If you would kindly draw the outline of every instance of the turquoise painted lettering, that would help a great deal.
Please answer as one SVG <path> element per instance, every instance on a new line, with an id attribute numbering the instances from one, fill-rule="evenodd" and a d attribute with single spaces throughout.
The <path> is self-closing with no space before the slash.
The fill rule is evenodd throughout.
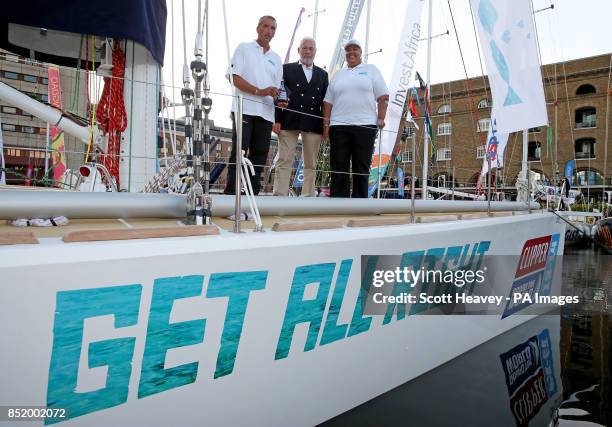
<path id="1" fill-rule="evenodd" d="M 423 265 L 425 271 L 433 271 L 435 268 L 437 263 L 441 260 L 445 253 L 446 248 L 431 248 L 425 253 Z M 409 315 L 413 315 L 420 312 L 425 310 L 430 306 L 426 303 L 418 302 L 418 299 L 417 302 L 411 305 Z M 428 293 L 430 285 L 429 281 L 423 281 L 419 293 Z"/>
<path id="2" fill-rule="evenodd" d="M 254 271 L 252 272 L 226 273 L 218 273 L 211 276 L 205 297 L 216 298 L 228 297 L 228 305 L 224 325 L 214 378 L 230 374 L 233 370 L 240 340 L 246 311 L 251 291 L 265 289 L 268 271 Z"/>
<path id="3" fill-rule="evenodd" d="M 166 356 L 169 349 L 193 345 L 203 342 L 206 320 L 202 319 L 173 323 L 169 323 L 171 310 L 175 300 L 180 299 L 200 296 L 202 291 L 204 277 L 200 275 L 175 277 L 156 279 L 154 285 L 141 372 L 138 397 L 141 398 L 194 382 L 197 375 L 198 361 L 166 369 L 164 368 Z"/>
<path id="4" fill-rule="evenodd" d="M 421 250 L 422 251 L 405 252 L 402 256 L 400 263 L 400 270 L 407 268 L 410 270 L 416 271 L 420 269 L 425 251 Z M 399 303 L 397 304 L 388 304 L 387 311 L 383 320 L 383 324 L 388 324 L 392 320 L 393 314 L 395 311 L 397 320 L 402 320 L 406 314 L 406 304 Z M 396 296 L 400 295 L 405 292 L 408 293 L 412 293 L 414 289 L 413 285 L 411 281 L 407 282 L 401 281 L 403 282 L 396 282 L 391 293 Z"/>
<path id="5" fill-rule="evenodd" d="M 66 291 L 59 291 L 56 296 L 56 307 L 53 331 L 53 340 L 47 392 L 47 407 L 51 409 L 58 408 L 66 408 L 69 417 L 73 418 L 121 404 L 127 400 L 135 341 L 133 337 L 119 338 L 90 343 L 88 351 L 88 368 L 108 366 L 105 386 L 100 389 L 87 392 L 76 392 L 77 385 L 79 362 L 83 341 L 85 319 L 101 316 L 113 315 L 115 328 L 129 327 L 137 323 L 142 286 L 138 284 L 129 285 Z M 45 424 L 52 424 L 66 419 L 55 418 L 46 420 Z"/>
<path id="6" fill-rule="evenodd" d="M 348 328 L 348 324 L 337 325 L 338 318 L 345 292 L 352 264 L 352 259 L 342 260 L 336 280 L 332 297 L 325 324 L 319 345 L 324 345 L 345 338 Z"/>
<path id="7" fill-rule="evenodd" d="M 362 276 L 361 285 L 354 309 L 350 327 L 347 336 L 350 337 L 369 330 L 372 321 L 372 317 L 363 315 L 365 305 L 370 288 L 372 284 L 374 272 L 378 261 L 379 256 L 373 256 L 369 258 Z"/>
<path id="8" fill-rule="evenodd" d="M 303 351 L 309 351 L 315 347 L 321 326 L 332 280 L 336 263 L 325 263 L 310 265 L 300 266 L 295 269 L 283 324 L 279 338 L 275 356 L 276 360 L 288 357 L 295 328 L 299 323 L 309 323 L 309 330 Z M 304 295 L 307 285 L 318 283 L 315 299 L 304 300 Z"/>

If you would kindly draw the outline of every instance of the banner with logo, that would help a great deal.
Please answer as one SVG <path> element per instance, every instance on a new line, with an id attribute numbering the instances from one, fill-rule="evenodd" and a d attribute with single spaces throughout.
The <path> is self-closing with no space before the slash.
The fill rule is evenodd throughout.
<path id="1" fill-rule="evenodd" d="M 406 102 L 410 97 L 415 76 L 415 64 L 421 29 L 421 23 L 422 0 L 408 0 L 406 6 L 404 25 L 398 47 L 395 64 L 389 86 L 389 103 L 385 118 L 386 126 L 381 135 L 380 144 L 375 144 L 374 152 L 369 180 L 369 195 L 371 196 L 377 188 L 378 180 L 379 157 L 378 152 L 380 146 L 380 158 L 381 176 L 383 176 L 389 163 L 397 139 L 399 127 Z"/>
<path id="2" fill-rule="evenodd" d="M 0 185 L 2 185 L 6 184 L 6 177 L 4 171 L 5 167 L 5 163 L 3 147 L 2 122 L 0 116 Z"/>
<path id="3" fill-rule="evenodd" d="M 493 116 L 505 118 L 498 128 L 499 133 L 508 133 L 539 126 L 546 126 L 548 122 L 539 60 L 537 51 L 536 38 L 532 16 L 531 2 L 527 0 L 508 1 L 504 0 L 470 0 L 471 7 L 476 20 L 480 42 L 484 57 L 493 99 Z"/>
<path id="4" fill-rule="evenodd" d="M 59 183 L 63 182 L 66 170 L 66 166 L 64 138 L 64 132 L 59 128 L 55 126 L 51 126 L 51 153 L 53 177 L 54 182 Z M 60 76 L 59 68 L 55 66 L 49 66 L 48 71 L 48 91 L 49 103 L 56 108 L 62 109 L 61 95 Z"/>
<path id="5" fill-rule="evenodd" d="M 358 24 L 365 0 L 350 0 L 347 9 L 334 52 L 328 69 L 330 77 L 343 65 L 345 59 L 344 50 L 344 45 L 353 38 L 356 29 Z"/>

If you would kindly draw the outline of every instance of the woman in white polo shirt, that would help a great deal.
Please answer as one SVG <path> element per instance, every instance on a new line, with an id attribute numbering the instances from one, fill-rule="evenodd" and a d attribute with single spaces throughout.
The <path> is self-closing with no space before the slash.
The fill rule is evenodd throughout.
<path id="1" fill-rule="evenodd" d="M 323 110 L 324 120 L 323 139 L 330 138 L 331 197 L 368 198 L 368 179 L 377 128 L 383 128 L 389 94 L 388 89 L 380 72 L 376 66 L 362 63 L 362 50 L 359 41 L 352 39 L 345 45 L 346 67 L 336 72 L 330 83 L 324 99 Z M 350 189 L 349 173 L 352 162 L 352 195 Z"/>

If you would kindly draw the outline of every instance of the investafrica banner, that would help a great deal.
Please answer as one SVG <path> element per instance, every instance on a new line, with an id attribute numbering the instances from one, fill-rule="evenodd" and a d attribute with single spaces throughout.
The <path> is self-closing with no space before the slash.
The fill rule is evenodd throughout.
<path id="1" fill-rule="evenodd" d="M 493 99 L 492 116 L 503 120 L 498 122 L 498 133 L 508 133 L 539 126 L 545 126 L 548 122 L 534 27 L 530 0 L 516 0 L 511 2 L 506 0 L 470 0 L 471 7 L 476 19 L 481 47 L 483 52 Z"/>
<path id="2" fill-rule="evenodd" d="M 421 23 L 422 0 L 408 0 L 406 6 L 405 18 L 401 37 L 398 44 L 398 49 L 395 64 L 390 82 L 389 89 L 390 98 L 385 119 L 386 129 L 382 131 L 380 144 L 375 144 L 374 154 L 370 171 L 369 184 L 369 193 L 370 197 L 377 187 L 378 179 L 379 146 L 380 150 L 381 178 L 388 166 L 397 138 L 397 133 L 401 120 L 405 102 L 413 86 L 416 56 L 421 32 Z"/>

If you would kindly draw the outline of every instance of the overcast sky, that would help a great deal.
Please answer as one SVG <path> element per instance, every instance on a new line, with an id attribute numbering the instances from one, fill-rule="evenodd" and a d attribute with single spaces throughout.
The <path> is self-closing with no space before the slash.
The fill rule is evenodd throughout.
<path id="1" fill-rule="evenodd" d="M 533 0 L 533 6 L 536 11 L 554 4 L 554 9 L 536 13 L 536 22 L 542 61 L 545 64 L 612 52 L 612 38 L 609 20 L 612 15 L 612 0 Z M 314 17 L 315 0 L 226 0 L 230 53 L 234 50 L 238 43 L 255 39 L 257 19 L 264 14 L 276 16 L 278 27 L 271 47 L 284 59 L 300 8 L 306 9 L 291 52 L 291 61 L 297 60 L 297 44 L 302 36 L 312 36 Z M 396 45 L 403 23 L 406 2 L 399 0 L 371 0 L 369 52 L 384 50 L 369 56 L 369 62 L 378 66 L 389 84 L 396 55 Z M 230 86 L 224 76 L 228 65 L 221 0 L 211 0 L 208 61 L 213 104 L 212 117 L 216 125 L 229 127 L 230 98 Z M 450 16 L 448 0 L 432 0 L 433 19 L 432 32 L 434 36 L 449 31 L 449 35 L 434 38 L 432 44 L 432 58 L 431 81 L 435 83 L 466 78 L 459 53 L 457 39 Z M 182 9 L 180 0 L 167 0 L 168 10 L 164 80 L 167 86 L 173 84 L 176 88 L 174 94 L 176 102 L 180 102 L 180 88 L 182 84 L 183 45 Z M 326 67 L 330 61 L 349 0 L 319 0 L 319 16 L 316 36 L 318 48 L 315 64 Z M 472 23 L 468 0 L 450 0 L 468 75 L 472 77 L 481 74 L 476 38 Z M 187 62 L 194 59 L 193 49 L 197 25 L 197 0 L 186 0 Z M 419 46 L 417 69 L 422 76 L 426 76 L 426 42 L 422 41 Z M 365 5 L 355 36 L 365 44 L 366 10 Z M 427 0 L 422 15 L 423 36 L 427 34 Z M 181 107 L 176 112 L 177 118 L 185 114 Z M 172 91 L 168 87 L 166 94 L 172 99 Z M 174 63 L 171 57 L 174 50 Z"/>

